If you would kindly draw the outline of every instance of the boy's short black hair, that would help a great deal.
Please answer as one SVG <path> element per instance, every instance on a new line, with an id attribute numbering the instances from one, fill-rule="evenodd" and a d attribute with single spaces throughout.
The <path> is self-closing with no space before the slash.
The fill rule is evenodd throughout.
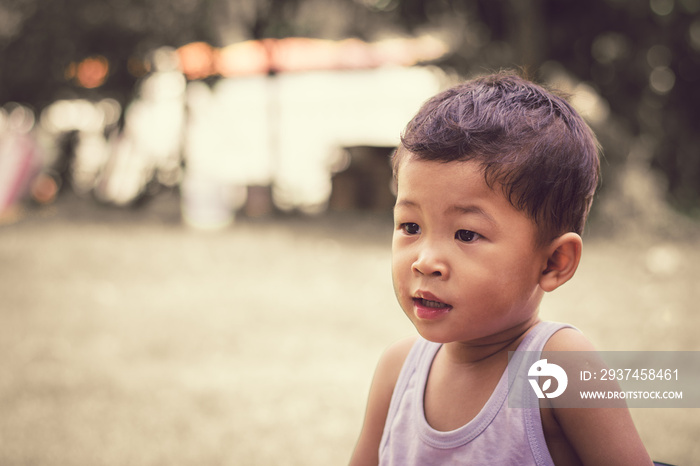
<path id="1" fill-rule="evenodd" d="M 408 154 L 420 159 L 445 162 L 474 160 L 482 165 L 486 181 L 490 187 L 500 186 L 513 206 L 524 212 L 537 223 L 539 231 L 538 243 L 544 244 L 562 234 L 571 231 L 582 234 L 599 178 L 599 146 L 594 134 L 582 118 L 563 97 L 511 72 L 502 72 L 464 82 L 440 93 L 427 101 L 406 127 L 401 137 L 401 143 L 393 157 L 395 177 L 400 161 Z"/>

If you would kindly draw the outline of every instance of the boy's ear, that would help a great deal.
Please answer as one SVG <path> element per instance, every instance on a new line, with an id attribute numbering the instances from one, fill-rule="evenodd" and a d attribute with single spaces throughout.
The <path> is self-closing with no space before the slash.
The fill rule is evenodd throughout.
<path id="1" fill-rule="evenodd" d="M 547 259 L 545 267 L 541 275 L 539 284 L 544 291 L 551 292 L 571 279 L 576 271 L 581 258 L 582 248 L 582 238 L 577 234 L 572 232 L 568 232 L 554 239 L 547 248 Z"/>

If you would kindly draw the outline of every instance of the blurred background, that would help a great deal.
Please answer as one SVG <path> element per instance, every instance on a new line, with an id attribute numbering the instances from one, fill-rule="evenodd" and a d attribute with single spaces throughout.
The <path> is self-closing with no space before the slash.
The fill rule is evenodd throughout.
<path id="1" fill-rule="evenodd" d="M 700 0 L 102 0 L 3 0 L 0 9 L 0 464 L 83 465 L 161 464 L 322 465 L 346 463 L 360 429 L 367 392 L 377 358 L 389 343 L 414 332 L 394 301 L 390 275 L 391 193 L 388 158 L 404 125 L 427 97 L 459 80 L 504 68 L 518 68 L 535 80 L 562 89 L 595 130 L 603 146 L 603 180 L 586 233 L 584 258 L 575 280 L 544 299 L 542 317 L 576 324 L 601 350 L 698 350 L 700 251 Z M 653 458 L 676 464 L 700 464 L 700 409 L 635 409 L 632 415 Z"/>

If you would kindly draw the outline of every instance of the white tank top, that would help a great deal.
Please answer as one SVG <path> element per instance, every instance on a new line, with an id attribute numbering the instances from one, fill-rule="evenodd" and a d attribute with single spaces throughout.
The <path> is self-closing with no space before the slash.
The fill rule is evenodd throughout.
<path id="1" fill-rule="evenodd" d="M 432 362 L 441 345 L 419 338 L 412 348 L 402 368 L 393 393 L 380 447 L 380 466 L 482 465 L 519 465 L 554 466 L 545 441 L 537 398 L 531 394 L 534 399 L 533 408 L 512 408 L 508 406 L 509 377 L 506 369 L 494 391 L 479 413 L 467 424 L 453 431 L 444 432 L 433 429 L 425 419 L 423 402 L 426 383 Z M 555 332 L 570 325 L 551 322 L 541 322 L 530 331 L 515 351 L 539 352 Z M 509 363 L 509 369 L 520 363 L 514 356 Z"/>

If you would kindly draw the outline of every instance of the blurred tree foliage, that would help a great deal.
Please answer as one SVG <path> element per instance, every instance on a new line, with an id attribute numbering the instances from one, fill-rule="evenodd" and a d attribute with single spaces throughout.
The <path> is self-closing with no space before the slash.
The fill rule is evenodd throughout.
<path id="1" fill-rule="evenodd" d="M 127 98 L 136 81 L 135 70 L 129 71 L 129 58 L 144 57 L 159 45 L 180 44 L 195 40 L 208 40 L 212 38 L 208 25 L 211 13 L 210 1 L 194 2 L 187 0 L 152 1 L 148 0 L 4 0 L 0 7 L 0 25 L 8 23 L 11 27 L 0 27 L 0 101 L 15 100 L 28 103 L 40 108 L 57 98 L 110 94 L 122 101 Z M 70 64 L 95 55 L 105 56 L 110 65 L 109 78 L 104 86 L 97 90 L 87 91 L 77 87 L 65 77 Z"/>
<path id="2" fill-rule="evenodd" d="M 56 98 L 112 96 L 123 102 L 128 100 L 140 73 L 133 65 L 161 45 L 177 47 L 191 41 L 205 41 L 217 47 L 249 38 L 304 36 L 337 39 L 356 36 L 371 41 L 393 34 L 439 33 L 448 40 L 455 52 L 437 64 L 462 76 L 507 67 L 521 67 L 537 78 L 555 62 L 578 80 L 588 83 L 608 103 L 616 128 L 629 136 L 626 141 L 605 149 L 609 164 L 622 164 L 633 155 L 666 174 L 668 195 L 678 207 L 696 210 L 700 200 L 700 4 L 700 0 L 444 0 L 4 0 L 0 5 L 0 102 L 13 100 L 28 103 L 39 109 Z M 95 55 L 105 56 L 110 65 L 108 80 L 98 89 L 81 89 L 65 76 L 70 64 Z M 631 151 L 632 141 L 641 141 L 644 150 Z"/>

